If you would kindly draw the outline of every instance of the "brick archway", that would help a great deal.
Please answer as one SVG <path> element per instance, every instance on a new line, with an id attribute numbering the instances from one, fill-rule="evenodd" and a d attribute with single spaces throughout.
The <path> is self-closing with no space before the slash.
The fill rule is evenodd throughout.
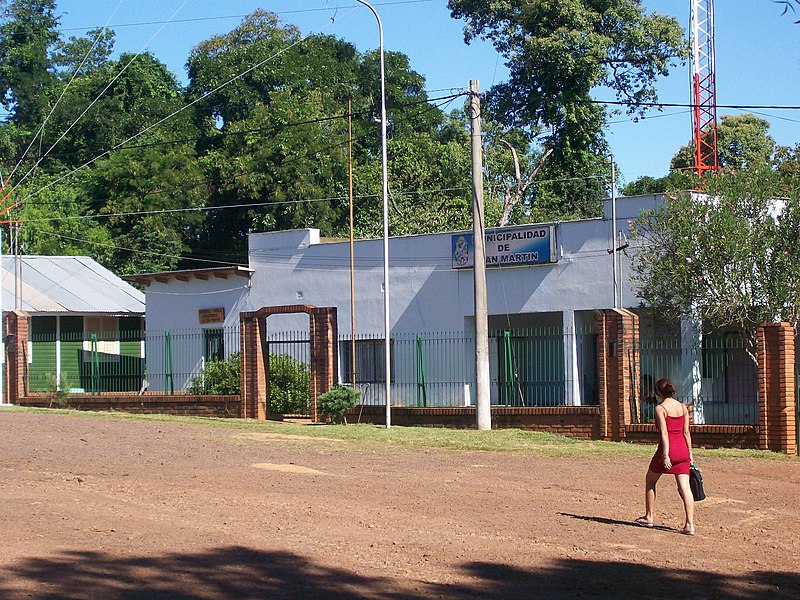
<path id="1" fill-rule="evenodd" d="M 287 305 L 284 306 L 263 307 L 256 311 L 240 313 L 240 320 L 242 417 L 264 420 L 269 417 L 269 358 L 266 351 L 268 317 L 275 314 L 294 314 L 303 313 L 309 315 L 311 368 L 310 381 L 310 414 L 313 421 L 318 421 L 317 406 L 317 397 L 335 385 L 338 371 L 338 338 L 337 309 L 333 307 L 317 307 L 309 305 Z"/>

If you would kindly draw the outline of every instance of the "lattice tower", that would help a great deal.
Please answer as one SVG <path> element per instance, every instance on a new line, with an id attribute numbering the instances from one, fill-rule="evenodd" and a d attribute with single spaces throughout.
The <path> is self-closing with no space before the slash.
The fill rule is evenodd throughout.
<path id="1" fill-rule="evenodd" d="M 715 69 L 714 30 L 714 0 L 691 0 L 691 38 L 692 54 L 691 71 L 694 160 L 694 168 L 698 176 L 708 171 L 715 173 L 718 169 Z"/>

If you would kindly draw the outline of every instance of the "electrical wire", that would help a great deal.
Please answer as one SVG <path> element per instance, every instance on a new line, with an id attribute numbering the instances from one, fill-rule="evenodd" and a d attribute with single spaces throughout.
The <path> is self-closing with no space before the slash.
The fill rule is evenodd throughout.
<path id="1" fill-rule="evenodd" d="M 207 17 L 200 17 L 181 19 L 177 19 L 171 22 L 174 24 L 234 19 L 240 19 L 247 18 L 250 14 L 239 14 L 235 15 L 226 15 Z M 269 11 L 278 15 L 297 14 L 319 12 L 328 12 L 334 9 L 326 7 L 324 8 L 294 9 L 289 10 Z M 373 6 L 377 7 L 384 6 L 418 4 L 432 2 L 435 0 L 394 0 L 396 1 L 378 2 L 372 2 Z M 144 21 L 146 22 L 122 23 L 113 25 L 114 28 L 136 27 L 162 24 L 164 21 Z M 62 28 L 60 31 L 66 32 L 71 31 L 86 31 L 96 27 L 78 27 Z M 343 9 L 352 8 L 359 8 L 359 5 L 352 5 L 348 6 L 338 7 Z"/>
<path id="2" fill-rule="evenodd" d="M 312 153 L 290 157 L 282 162 L 282 167 L 302 160 L 312 158 L 316 155 L 338 148 L 346 142 L 343 137 L 342 140 L 316 150 Z M 182 185 L 173 189 L 182 192 L 199 187 L 207 186 L 207 181 L 203 180 L 190 186 Z M 427 105 L 424 110 L 420 111 L 411 116 L 414 118 L 418 117 L 437 108 L 442 105 Z M 426 101 L 416 101 L 399 106 L 402 108 L 426 104 Z M 56 205 L 62 204 L 58 199 L 51 202 L 46 202 L 38 203 L 37 206 Z M 460 96 L 446 96 L 434 100 L 445 100 L 449 101 L 445 105 Z M 242 176 L 259 172 L 261 167 L 248 171 L 237 175 Z M 372 134 L 366 133 L 354 139 L 362 141 Z M 128 213 L 118 214 L 114 216 L 124 216 L 127 214 L 151 214 L 148 212 L 137 211 L 139 213 Z M 102 202 L 110 200 L 93 198 L 92 202 Z M 311 200 L 307 200 L 289 201 L 292 203 L 296 203 L 316 200 Z M 255 206 L 258 204 L 243 204 L 240 206 Z M 410 117 L 397 122 L 403 122 L 412 118 Z M 198 210 L 194 208 L 190 209 L 176 209 L 179 210 Z M 367 195 L 363 197 L 376 197 L 373 195 Z M 329 118 L 325 118 L 320 120 L 325 122 Z M 150 144 L 145 144 L 141 147 L 148 147 Z M 336 197 L 329 200 L 341 199 Z M 272 203 L 268 202 L 263 204 L 267 205 Z M 216 207 L 204 207 L 212 209 Z M 346 118 L 346 114 L 341 116 Z M 4 210 L 0 208 L 0 213 Z"/>
<path id="3" fill-rule="evenodd" d="M 72 75 L 56 101 L 53 105 L 37 131 L 32 138 L 29 144 L 18 161 L 9 174 L 3 185 L 4 186 L 11 181 L 12 177 L 39 136 L 43 131 L 47 123 L 60 103 L 67 91 L 75 80 L 92 51 L 95 49 L 103 33 L 107 28 L 110 21 L 116 13 L 122 4 L 124 0 L 120 0 L 106 23 L 98 32 L 92 44 L 83 57 L 79 65 Z"/>
<path id="4" fill-rule="evenodd" d="M 100 99 L 103 95 L 143 52 L 146 47 L 157 37 L 166 25 L 166 23 L 157 31 L 156 31 L 146 43 L 111 80 L 106 86 L 50 147 L 37 161 L 31 168 L 15 185 L 20 185 L 27 178 L 55 147 L 75 126 Z M 184 7 L 188 0 L 185 0 L 173 13 L 173 17 Z"/>

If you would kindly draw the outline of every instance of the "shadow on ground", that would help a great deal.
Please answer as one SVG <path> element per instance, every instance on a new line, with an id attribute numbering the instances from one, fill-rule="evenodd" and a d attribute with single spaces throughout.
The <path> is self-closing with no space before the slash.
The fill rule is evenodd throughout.
<path id="1" fill-rule="evenodd" d="M 294 553 L 255 551 L 241 547 L 228 547 L 204 553 L 164 555 L 160 557 L 120 557 L 94 552 L 70 552 L 51 558 L 30 558 L 0 571 L 0 598 L 56 598 L 151 599 L 303 598 L 308 599 L 361 598 L 365 599 L 470 598 L 514 599 L 529 598 L 612 598 L 638 600 L 642 598 L 684 598 L 701 599 L 734 598 L 745 600 L 800 598 L 800 574 L 762 571 L 735 577 L 700 571 L 676 570 L 660 566 L 608 561 L 560 560 L 548 568 L 532 571 L 486 562 L 463 563 L 459 579 L 467 583 L 447 585 L 362 575 L 312 562 Z"/>

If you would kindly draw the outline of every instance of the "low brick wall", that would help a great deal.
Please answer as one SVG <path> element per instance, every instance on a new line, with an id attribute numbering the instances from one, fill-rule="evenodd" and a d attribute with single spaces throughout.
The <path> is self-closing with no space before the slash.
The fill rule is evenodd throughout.
<path id="1" fill-rule="evenodd" d="M 492 407 L 491 412 L 493 428 L 514 428 L 562 434 L 573 438 L 588 440 L 600 438 L 600 413 L 598 407 Z M 463 429 L 476 428 L 476 408 L 470 407 L 434 408 L 393 407 L 391 411 L 392 424 L 400 426 L 421 426 L 459 428 Z M 349 423 L 364 423 L 385 424 L 385 406 L 358 406 L 349 412 L 347 418 Z"/>
<path id="2" fill-rule="evenodd" d="M 200 396 L 186 395 L 167 395 L 148 393 L 141 395 L 110 393 L 103 393 L 98 395 L 82 394 L 71 394 L 67 401 L 67 406 L 72 409 L 90 411 L 115 411 L 142 414 L 163 414 L 189 416 L 218 417 L 241 417 L 241 400 L 239 396 L 207 395 Z M 18 405 L 22 406 L 46 408 L 57 408 L 47 394 L 34 394 L 20 399 Z"/>
<path id="3" fill-rule="evenodd" d="M 757 449 L 759 445 L 758 427 L 751 425 L 691 425 L 690 430 L 693 446 L 703 448 L 726 448 Z M 659 441 L 659 435 L 654 424 L 630 424 L 625 427 L 627 442 L 657 445 Z"/>

